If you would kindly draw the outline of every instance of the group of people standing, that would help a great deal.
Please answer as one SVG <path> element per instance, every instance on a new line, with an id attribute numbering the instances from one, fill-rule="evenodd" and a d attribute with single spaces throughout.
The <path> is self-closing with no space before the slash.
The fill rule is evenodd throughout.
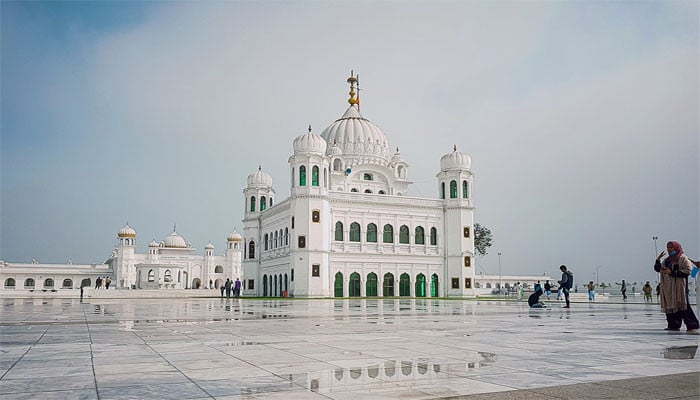
<path id="1" fill-rule="evenodd" d="M 565 265 L 561 265 L 559 268 L 562 273 L 562 278 L 558 281 L 559 289 L 557 299 L 560 299 L 562 294 L 564 296 L 566 304 L 563 308 L 570 308 L 570 290 L 573 286 L 573 274 Z M 540 297 L 544 294 L 550 299 L 552 286 L 550 285 L 549 281 L 545 281 L 544 288 L 538 282 L 534 287 L 534 292 L 528 297 L 528 303 L 531 308 L 540 308 L 544 307 L 544 303 L 540 301 Z"/>
<path id="2" fill-rule="evenodd" d="M 102 277 L 97 277 L 95 283 L 95 289 L 102 289 L 104 284 L 104 289 L 108 289 L 111 284 L 111 280 L 108 276 L 103 279 Z"/>
<path id="3" fill-rule="evenodd" d="M 225 293 L 227 298 L 230 298 L 232 293 L 234 298 L 239 298 L 241 290 L 241 282 L 238 277 L 235 282 L 228 278 L 227 278 L 225 283 L 220 287 L 221 297 L 223 298 Z"/>

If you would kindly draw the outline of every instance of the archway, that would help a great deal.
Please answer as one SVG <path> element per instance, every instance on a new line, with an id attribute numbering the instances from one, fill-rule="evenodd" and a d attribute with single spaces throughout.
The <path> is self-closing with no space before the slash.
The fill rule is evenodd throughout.
<path id="1" fill-rule="evenodd" d="M 421 273 L 417 275 L 416 279 L 415 288 L 415 297 L 426 297 L 426 279 L 425 275 Z"/>
<path id="2" fill-rule="evenodd" d="M 194 278 L 192 282 L 192 288 L 196 289 L 200 289 L 202 284 L 200 279 L 198 278 Z"/>
<path id="3" fill-rule="evenodd" d="M 340 271 L 335 274 L 334 289 L 334 297 L 343 297 L 343 275 Z"/>
<path id="4" fill-rule="evenodd" d="M 400 275 L 399 287 L 399 296 L 410 296 L 410 276 L 406 273 L 404 273 Z"/>
<path id="5" fill-rule="evenodd" d="M 222 278 L 217 278 L 214 283 L 214 287 L 217 289 L 218 289 L 225 284 Z"/>
<path id="6" fill-rule="evenodd" d="M 359 297 L 360 295 L 360 276 L 357 272 L 353 272 L 350 276 L 349 285 L 349 296 L 352 297 Z"/>
<path id="7" fill-rule="evenodd" d="M 389 273 L 386 273 L 383 277 L 383 294 L 381 294 L 385 297 L 393 297 L 394 295 L 394 278 L 393 274 Z"/>
<path id="8" fill-rule="evenodd" d="M 268 295 L 268 279 L 267 275 L 263 275 L 263 297 L 267 297 Z"/>
<path id="9" fill-rule="evenodd" d="M 439 288 L 438 275 L 434 273 L 431 277 L 431 297 L 439 297 Z"/>
<path id="10" fill-rule="evenodd" d="M 367 275 L 366 290 L 366 296 L 378 296 L 378 279 L 377 275 L 373 272 L 372 272 Z"/>

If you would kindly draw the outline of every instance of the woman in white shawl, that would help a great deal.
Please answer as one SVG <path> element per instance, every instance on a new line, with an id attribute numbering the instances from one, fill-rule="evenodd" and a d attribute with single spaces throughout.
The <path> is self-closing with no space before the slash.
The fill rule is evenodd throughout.
<path id="1" fill-rule="evenodd" d="M 661 274 L 660 283 L 660 290 L 661 308 L 666 313 L 667 323 L 665 330 L 676 331 L 680 330 L 683 321 L 689 334 L 698 334 L 698 329 L 700 325 L 697 318 L 689 304 L 687 279 L 691 272 L 692 264 L 689 258 L 684 255 L 682 247 L 680 243 L 671 240 L 667 245 L 668 257 L 661 261 L 665 254 L 663 251 L 658 255 L 653 269 Z"/>

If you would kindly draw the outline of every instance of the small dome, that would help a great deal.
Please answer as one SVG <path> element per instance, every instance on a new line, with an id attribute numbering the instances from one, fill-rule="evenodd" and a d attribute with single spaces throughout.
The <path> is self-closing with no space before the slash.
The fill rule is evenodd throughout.
<path id="1" fill-rule="evenodd" d="M 188 247 L 187 243 L 184 238 L 179 235 L 174 231 L 163 240 L 164 247 L 173 248 L 186 248 Z"/>
<path id="2" fill-rule="evenodd" d="M 154 240 L 153 240 L 147 245 L 150 247 L 159 247 L 159 243 Z"/>
<path id="3" fill-rule="evenodd" d="M 471 165 L 471 160 L 470 156 L 464 153 L 457 151 L 455 145 L 453 152 L 448 153 L 442 156 L 440 161 L 441 169 L 442 171 L 451 170 L 466 170 L 470 169 Z"/>
<path id="4" fill-rule="evenodd" d="M 205 244 L 205 249 L 211 250 L 215 249 L 215 247 L 210 241 L 209 244 L 208 242 L 206 246 Z"/>
<path id="5" fill-rule="evenodd" d="M 330 146 L 327 151 L 327 155 L 331 157 L 336 157 L 342 155 L 343 153 L 342 149 L 335 142 Z"/>
<path id="6" fill-rule="evenodd" d="M 227 241 L 232 242 L 239 242 L 243 241 L 243 237 L 238 232 L 234 231 L 230 233 L 227 239 Z"/>
<path id="7" fill-rule="evenodd" d="M 247 181 L 248 187 L 272 187 L 272 177 L 267 173 L 262 171 L 260 166 L 258 170 L 248 176 Z"/>
<path id="8" fill-rule="evenodd" d="M 118 237 L 123 238 L 135 238 L 136 236 L 136 231 L 127 224 L 125 226 L 120 229 L 118 233 Z"/>
<path id="9" fill-rule="evenodd" d="M 391 161 L 396 164 L 397 163 L 401 163 L 405 161 L 399 151 L 398 146 L 396 150 L 396 151 L 392 157 Z"/>
<path id="10" fill-rule="evenodd" d="M 311 132 L 311 127 L 309 127 L 309 132 L 303 134 L 297 137 L 293 142 L 294 152 L 297 153 L 308 153 L 323 154 L 326 152 L 327 144 L 325 140 L 319 135 Z"/>

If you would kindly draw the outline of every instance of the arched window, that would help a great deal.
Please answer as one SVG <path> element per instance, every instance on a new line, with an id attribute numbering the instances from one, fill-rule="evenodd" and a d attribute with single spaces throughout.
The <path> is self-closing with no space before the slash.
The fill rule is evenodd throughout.
<path id="1" fill-rule="evenodd" d="M 433 274 L 431 277 L 431 288 L 430 286 L 431 293 L 431 297 L 438 297 L 439 293 L 439 279 L 437 274 Z"/>
<path id="2" fill-rule="evenodd" d="M 168 282 L 168 283 L 172 281 L 172 277 L 171 272 L 169 269 L 164 272 L 164 282 Z"/>
<path id="3" fill-rule="evenodd" d="M 289 242 L 289 237 L 288 228 L 285 228 L 284 234 L 285 240 L 285 246 L 288 246 Z"/>
<path id="4" fill-rule="evenodd" d="M 384 190 L 379 190 L 378 193 L 379 194 L 381 195 L 386 194 Z"/>
<path id="5" fill-rule="evenodd" d="M 366 240 L 367 242 L 376 243 L 377 241 L 377 228 L 376 224 L 372 223 L 369 223 L 367 227 L 367 231 Z"/>
<path id="6" fill-rule="evenodd" d="M 24 283 L 24 287 L 27 288 L 34 288 L 35 284 L 35 282 L 33 278 L 27 278 Z"/>
<path id="7" fill-rule="evenodd" d="M 319 186 L 319 170 L 318 166 L 313 166 L 312 169 L 312 186 Z"/>
<path id="8" fill-rule="evenodd" d="M 248 258 L 251 259 L 255 259 L 255 243 L 254 241 L 250 241 L 248 247 Z"/>
<path id="9" fill-rule="evenodd" d="M 336 171 L 342 171 L 343 169 L 341 160 L 337 158 L 337 159 L 334 160 L 333 165 L 333 170 Z"/>
<path id="10" fill-rule="evenodd" d="M 415 289 L 415 297 L 426 297 L 426 279 L 425 275 L 421 273 L 416 276 Z"/>
<path id="11" fill-rule="evenodd" d="M 458 197 L 457 192 L 457 182 L 454 180 L 453 179 L 450 183 L 450 198 L 456 198 Z"/>
<path id="12" fill-rule="evenodd" d="M 304 166 L 300 166 L 299 169 L 299 185 L 302 186 L 306 186 L 306 167 Z"/>
<path id="13" fill-rule="evenodd" d="M 265 234 L 264 239 L 264 250 L 266 251 L 268 250 L 269 236 L 268 234 Z"/>
<path id="14" fill-rule="evenodd" d="M 277 248 L 278 246 L 278 233 L 279 232 L 275 231 L 274 236 L 274 248 Z"/>
<path id="15" fill-rule="evenodd" d="M 16 285 L 15 279 L 11 278 L 7 278 L 4 285 L 6 287 L 4 288 L 9 288 L 14 289 Z"/>
<path id="16" fill-rule="evenodd" d="M 71 289 L 73 285 L 73 281 L 70 279 L 64 279 L 63 283 L 62 284 L 62 288 Z"/>
<path id="17" fill-rule="evenodd" d="M 269 207 L 272 207 L 273 205 L 273 199 L 271 196 L 269 199 Z"/>
<path id="18" fill-rule="evenodd" d="M 436 246 L 437 244 L 437 229 L 434 227 L 432 227 L 430 233 L 430 245 Z"/>
<path id="19" fill-rule="evenodd" d="M 148 282 L 154 282 L 155 280 L 155 274 L 153 270 L 151 268 L 148 273 Z"/>
<path id="20" fill-rule="evenodd" d="M 423 245 L 425 244 L 424 235 L 424 228 L 418 225 L 415 229 L 415 244 L 419 245 Z"/>
<path id="21" fill-rule="evenodd" d="M 355 188 L 353 188 L 352 187 L 351 192 L 357 192 L 359 191 Z"/>
<path id="22" fill-rule="evenodd" d="M 335 241 L 343 241 L 344 237 L 343 232 L 343 223 L 339 221 L 337 221 L 335 225 Z"/>
<path id="23" fill-rule="evenodd" d="M 399 166 L 397 170 L 398 177 L 403 178 L 405 178 L 405 168 L 403 166 Z"/>
<path id="24" fill-rule="evenodd" d="M 50 278 L 46 278 L 44 282 L 44 287 L 53 288 L 54 286 L 54 280 Z"/>
<path id="25" fill-rule="evenodd" d="M 361 230 L 359 223 L 353 222 L 350 227 L 349 236 L 349 241 L 354 242 L 360 242 Z"/>
<path id="26" fill-rule="evenodd" d="M 373 179 L 373 175 L 369 173 L 364 173 L 363 175 L 363 179 L 368 181 L 372 181 Z"/>
<path id="27" fill-rule="evenodd" d="M 385 224 L 383 230 L 383 242 L 386 243 L 392 243 L 394 242 L 393 235 L 393 226 L 389 224 Z"/>
<path id="28" fill-rule="evenodd" d="M 441 199 L 445 199 L 445 183 L 443 182 L 441 182 L 441 188 L 440 197 Z"/>
<path id="29" fill-rule="evenodd" d="M 87 278 L 86 278 L 81 281 L 80 287 L 91 287 L 91 279 Z"/>
<path id="30" fill-rule="evenodd" d="M 409 244 L 409 229 L 406 225 L 402 225 L 400 228 L 399 237 L 399 243 L 402 244 Z"/>
<path id="31" fill-rule="evenodd" d="M 261 196 L 260 203 L 260 211 L 264 211 L 265 210 L 267 206 L 266 202 L 266 198 L 265 196 Z"/>
<path id="32" fill-rule="evenodd" d="M 462 197 L 466 199 L 467 198 L 469 197 L 468 187 L 468 183 L 465 179 L 462 183 Z"/>
<path id="33" fill-rule="evenodd" d="M 256 200 L 255 196 L 251 196 L 250 203 L 250 212 L 254 212 L 256 209 Z"/>
<path id="34" fill-rule="evenodd" d="M 221 265 L 217 265 L 214 272 L 217 273 L 223 273 L 223 267 Z"/>
<path id="35" fill-rule="evenodd" d="M 323 179 L 324 185 L 322 185 L 326 188 L 328 188 L 328 175 L 327 168 L 324 167 L 323 174 Z"/>

